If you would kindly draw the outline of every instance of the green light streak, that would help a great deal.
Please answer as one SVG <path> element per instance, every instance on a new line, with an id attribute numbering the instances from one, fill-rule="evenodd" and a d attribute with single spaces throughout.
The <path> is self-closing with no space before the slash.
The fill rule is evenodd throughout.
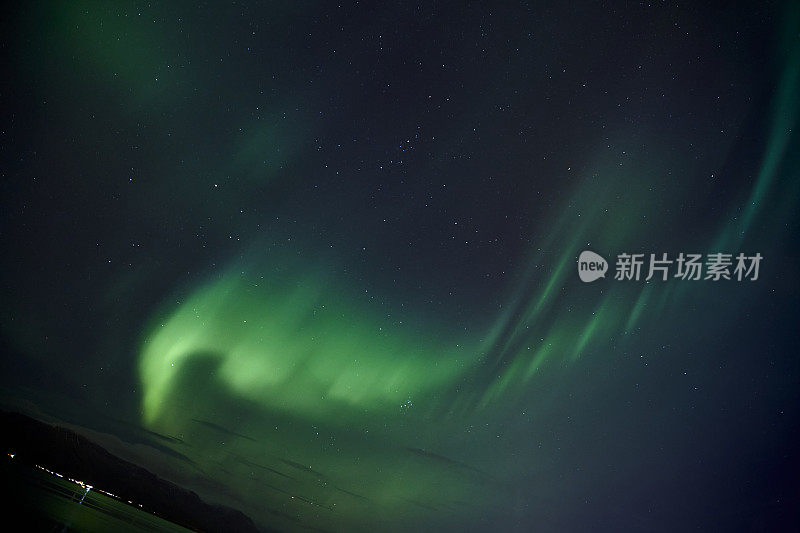
<path id="1" fill-rule="evenodd" d="M 788 57 L 782 74 L 774 104 L 772 123 L 766 149 L 758 176 L 747 202 L 739 224 L 739 235 L 746 233 L 762 206 L 763 201 L 774 182 L 780 165 L 788 147 L 792 132 L 797 122 L 800 87 L 800 41 L 795 37 L 794 42 L 790 46 Z M 798 20 L 796 6 L 795 13 L 789 14 L 788 20 Z"/>
<path id="2" fill-rule="evenodd" d="M 624 330 L 629 333 L 634 329 L 646 305 L 652 291 L 652 285 L 645 285 L 642 289 L 629 315 L 626 323 L 624 327 Z"/>
<path id="3" fill-rule="evenodd" d="M 308 414 L 318 414 L 343 405 L 372 411 L 396 407 L 449 383 L 460 374 L 476 350 L 391 325 L 330 287 L 323 280 L 299 276 L 289 282 L 284 275 L 279 281 L 250 277 L 234 269 L 217 281 L 200 288 L 151 329 L 143 341 L 140 372 L 144 389 L 144 420 L 151 425 L 169 408 L 165 401 L 182 370 L 194 360 L 211 357 L 218 361 L 216 377 L 233 394 L 270 407 Z"/>

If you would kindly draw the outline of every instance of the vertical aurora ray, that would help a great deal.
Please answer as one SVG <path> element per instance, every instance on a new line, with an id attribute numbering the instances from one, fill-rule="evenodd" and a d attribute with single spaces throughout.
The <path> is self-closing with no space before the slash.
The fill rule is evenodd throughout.
<path id="1" fill-rule="evenodd" d="M 630 194 L 631 173 L 625 176 L 602 180 L 586 179 L 570 200 L 561 205 L 562 215 L 544 226 L 554 229 L 537 240 L 545 246 L 552 242 L 553 235 L 573 235 L 563 250 L 550 276 L 538 282 L 541 290 L 524 305 L 517 297 L 515 305 L 522 306 L 520 312 L 503 314 L 495 326 L 495 335 L 503 339 L 492 360 L 500 362 L 498 373 L 484 395 L 480 405 L 484 406 L 514 383 L 522 388 L 535 369 L 539 369 L 549 356 L 575 363 L 592 339 L 597 338 L 598 328 L 602 328 L 605 339 L 631 334 L 643 319 L 645 309 L 649 313 L 676 312 L 689 296 L 686 287 L 644 285 L 629 308 L 615 302 L 613 312 L 608 307 L 609 295 L 586 322 L 576 322 L 562 311 L 547 312 L 547 305 L 555 291 L 560 291 L 560 300 L 568 299 L 572 277 L 563 277 L 564 267 L 576 259 L 582 247 L 578 243 L 590 239 L 602 243 L 603 249 L 619 249 L 641 237 L 641 230 L 631 226 L 623 228 L 604 218 L 601 206 L 612 205 L 615 194 Z M 800 42 L 793 30 L 787 29 L 784 38 L 787 54 L 774 102 L 774 109 L 768 138 L 759 172 L 736 225 L 721 229 L 708 250 L 717 250 L 740 246 L 759 211 L 765 197 L 777 181 L 780 168 L 790 144 L 798 113 L 798 87 L 800 83 Z M 632 211 L 646 212 L 646 193 L 640 191 L 637 206 L 624 216 L 616 216 L 614 220 L 637 220 Z M 601 162 L 595 175 L 612 176 L 617 169 Z M 529 279 L 534 275 L 531 268 L 525 282 L 519 282 L 517 293 L 525 293 L 527 287 L 537 285 Z M 546 339 L 547 350 L 531 350 L 530 344 L 537 344 L 536 338 Z M 568 215 L 581 214 L 582 222 L 567 222 Z M 530 263 L 535 264 L 544 259 L 541 253 L 534 256 Z M 797 19 L 797 8 L 786 18 L 790 21 Z M 566 339 L 576 339 L 573 349 L 569 348 Z M 516 358 L 524 358 L 528 364 L 516 364 Z M 529 369 L 522 380 L 520 375 L 527 365 Z M 612 263 L 606 276 L 614 276 Z M 554 333 L 550 323 L 560 324 Z M 602 182 L 604 187 L 599 189 L 595 184 Z M 601 341 L 600 347 L 607 346 L 607 341 Z M 786 22 L 786 28 L 791 28 L 793 24 Z M 789 182 L 785 188 L 792 189 Z"/>
<path id="2" fill-rule="evenodd" d="M 745 239 L 754 222 L 763 211 L 768 197 L 781 198 L 787 193 L 791 194 L 791 181 L 797 181 L 797 170 L 781 167 L 792 144 L 797 142 L 793 131 L 797 130 L 800 101 L 797 96 L 800 92 L 800 39 L 796 29 L 800 23 L 800 7 L 795 3 L 787 2 L 783 19 L 783 29 L 778 57 L 785 57 L 775 92 L 772 98 L 772 110 L 769 129 L 761 162 L 756 178 L 748 195 L 740 209 L 737 205 L 738 224 L 729 229 L 721 229 L 712 249 L 722 249 L 726 247 L 740 245 Z M 790 183 L 780 183 L 781 171 L 787 174 L 786 179 Z"/>

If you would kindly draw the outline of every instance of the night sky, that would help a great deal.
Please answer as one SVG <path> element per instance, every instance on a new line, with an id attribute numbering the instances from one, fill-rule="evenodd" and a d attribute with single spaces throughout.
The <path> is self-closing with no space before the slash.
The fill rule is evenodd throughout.
<path id="1" fill-rule="evenodd" d="M 3 9 L 0 145 L 0 404 L 79 429 L 112 451 L 213 501 L 236 507 L 262 527 L 282 530 L 787 531 L 800 529 L 799 217 L 800 6 L 796 3 L 467 3 L 142 3 L 27 2 Z M 618 253 L 763 255 L 757 280 L 613 279 Z M 576 263 L 583 249 L 609 260 L 606 278 L 583 284 Z"/>

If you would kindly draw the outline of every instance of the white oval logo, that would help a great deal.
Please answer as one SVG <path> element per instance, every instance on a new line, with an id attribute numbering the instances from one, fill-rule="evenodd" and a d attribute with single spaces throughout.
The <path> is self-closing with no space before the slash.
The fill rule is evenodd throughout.
<path id="1" fill-rule="evenodd" d="M 578 272 L 580 279 L 584 282 L 592 282 L 599 278 L 603 278 L 608 268 L 608 264 L 604 258 L 594 252 L 586 250 L 581 253 L 578 260 Z"/>

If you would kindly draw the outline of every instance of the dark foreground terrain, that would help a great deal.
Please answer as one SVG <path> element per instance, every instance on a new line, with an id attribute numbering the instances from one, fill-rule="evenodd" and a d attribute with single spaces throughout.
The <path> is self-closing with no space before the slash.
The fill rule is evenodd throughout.
<path id="1" fill-rule="evenodd" d="M 9 513 L 22 519 L 21 524 L 30 530 L 65 530 L 100 531 L 112 529 L 163 531 L 180 531 L 180 526 L 199 531 L 233 531 L 258 532 L 253 522 L 242 513 L 230 508 L 207 504 L 196 494 L 158 477 L 146 470 L 112 455 L 103 448 L 70 430 L 49 425 L 20 414 L 1 412 L 0 417 L 0 440 L 4 454 L 2 470 L 8 496 L 3 505 Z M 72 478 L 114 494 L 117 499 L 94 490 L 87 490 L 67 478 Z M 62 478 L 34 467 L 37 465 L 61 474 Z"/>

